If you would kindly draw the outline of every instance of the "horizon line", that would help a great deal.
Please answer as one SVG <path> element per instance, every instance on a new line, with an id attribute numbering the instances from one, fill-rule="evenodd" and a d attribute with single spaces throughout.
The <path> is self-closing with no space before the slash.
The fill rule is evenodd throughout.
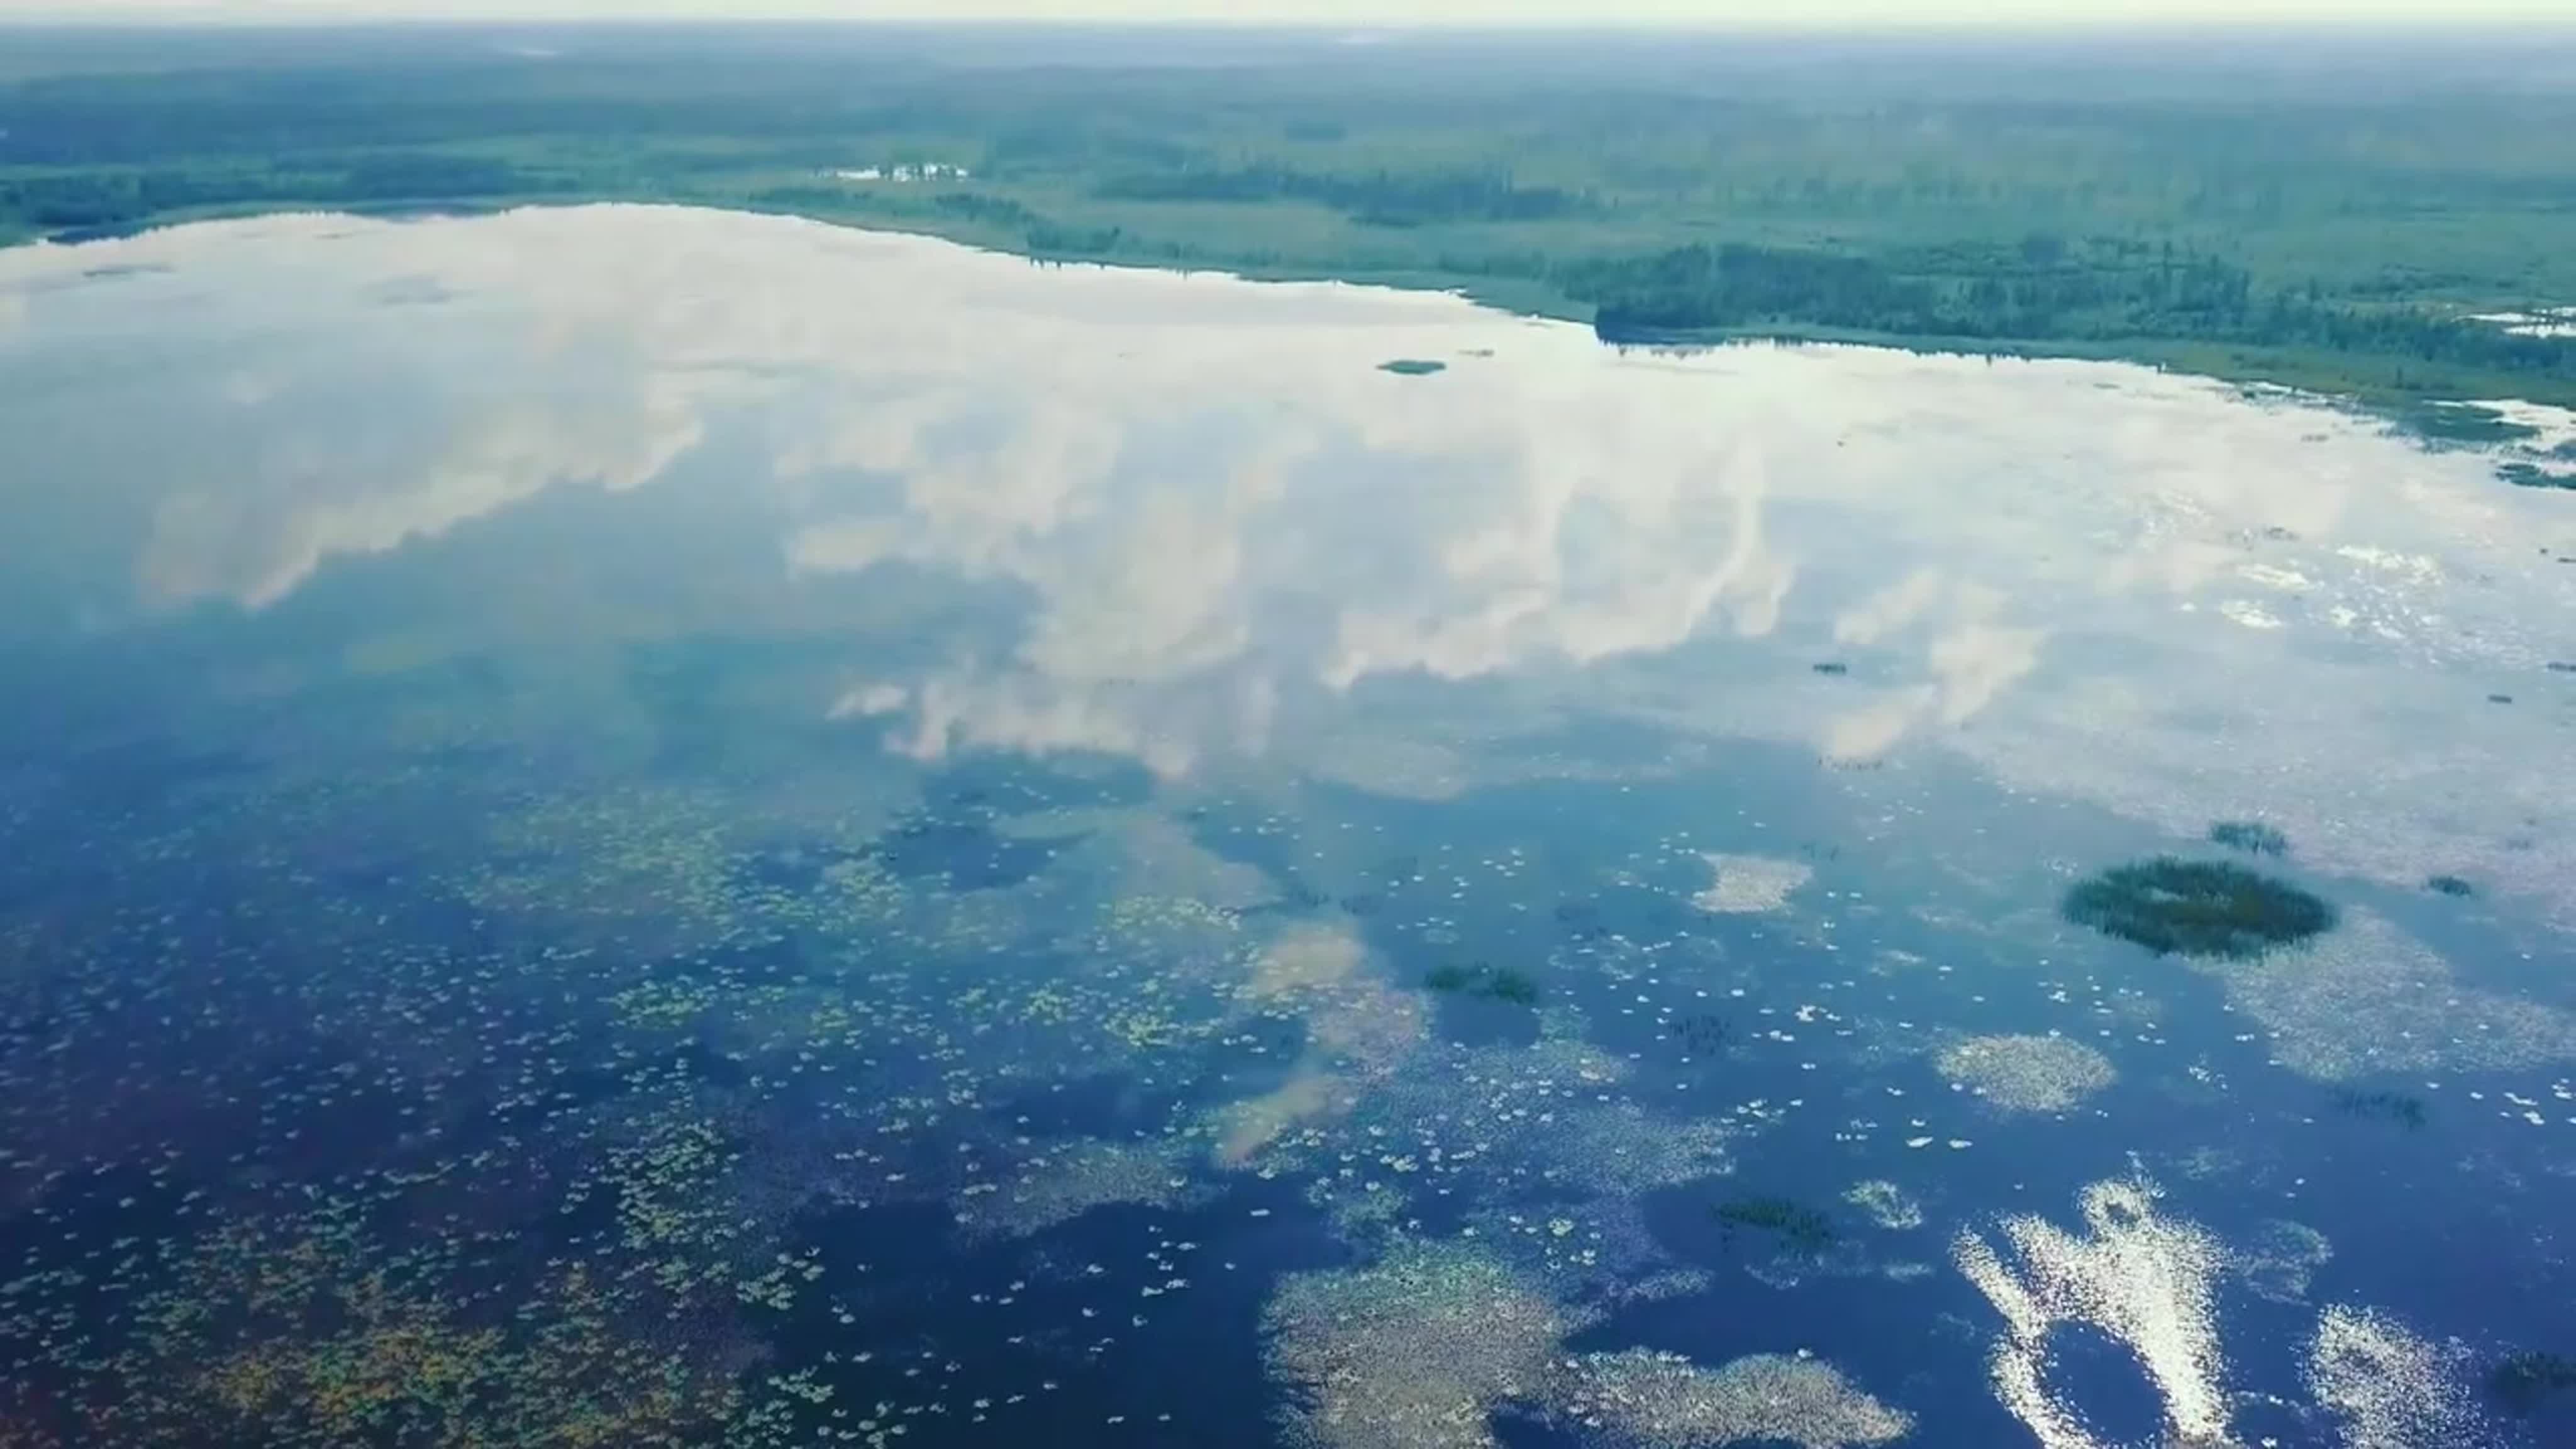
<path id="1" fill-rule="evenodd" d="M 2491 16 L 2463 20 L 2454 15 L 2375 16 L 2360 20 L 2305 16 L 2136 15 L 2105 18 L 2072 9 L 2053 16 L 1885 18 L 1840 21 L 1738 17 L 1700 22 L 1663 17 L 1477 18 L 1380 23 L 1265 17 L 930 15 L 822 16 L 775 13 L 696 16 L 648 15 L 430 15 L 207 14 L 190 9 L 105 13 L 87 10 L 0 16 L 0 30 L 75 32 L 260 32 L 443 29 L 597 30 L 806 28 L 835 29 L 1090 31 L 1296 35 L 1361 41 L 1391 37 L 1551 34 L 1840 37 L 2033 36 L 2224 33 L 2347 38 L 2400 34 L 2421 40 L 2429 30 L 2460 39 L 2499 35 L 2561 34 L 2576 40 L 2576 11 L 2554 16 Z"/>

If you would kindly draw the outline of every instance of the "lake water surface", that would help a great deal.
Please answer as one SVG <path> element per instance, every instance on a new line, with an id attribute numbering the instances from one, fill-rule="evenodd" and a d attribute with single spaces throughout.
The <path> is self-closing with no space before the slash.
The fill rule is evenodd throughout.
<path id="1" fill-rule="evenodd" d="M 2417 1449 L 2576 1443 L 2576 1361 L 2576 1290 L 2576 493 L 2506 486 L 2477 449 L 2429 450 L 2345 410 L 2122 366 L 1765 346 L 1654 356 L 1435 295 L 1034 264 L 928 241 L 707 211 L 598 207 L 407 223 L 290 216 L 0 256 L 0 1446 L 1558 1445 L 2291 1446 Z M 2323 913 L 2312 935 L 2159 953 L 2079 924 L 2086 882 L 2166 855 Z"/>

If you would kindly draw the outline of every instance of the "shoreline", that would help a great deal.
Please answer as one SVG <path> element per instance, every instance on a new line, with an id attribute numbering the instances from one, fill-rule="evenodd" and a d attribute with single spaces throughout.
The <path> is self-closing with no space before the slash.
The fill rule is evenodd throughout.
<path id="1" fill-rule="evenodd" d="M 1932 336 L 1791 322 L 1730 328 L 1662 330 L 1625 337 L 1601 335 L 1588 308 L 1539 285 L 1497 286 L 1494 278 L 1433 270 L 1344 267 L 1294 263 L 1254 264 L 1120 251 L 1049 251 L 1030 246 L 1026 237 L 959 218 L 833 214 L 814 209 L 735 204 L 677 196 L 576 193 L 541 197 L 430 199 L 321 205 L 253 202 L 182 210 L 134 223 L 0 239 L 0 252 L 34 246 L 74 248 L 200 224 L 295 215 L 338 216 L 393 222 L 484 217 L 515 211 L 603 206 L 668 207 L 785 218 L 854 231 L 921 237 L 1035 263 L 1225 276 L 1252 283 L 1332 284 L 1454 296 L 1508 316 L 1584 325 L 1606 348 L 1687 353 L 1761 343 L 1865 346 L 1924 355 L 2123 363 L 2254 391 L 2280 391 L 2316 405 L 2344 408 L 2380 419 L 2429 447 L 2515 442 L 2539 436 L 2539 430 L 2508 418 L 2496 402 L 2576 409 L 2576 384 L 2564 389 L 2514 389 L 2498 379 L 2446 390 L 2375 388 L 2347 371 L 2330 386 L 2331 361 L 2384 361 L 2402 373 L 2403 361 L 2370 354 L 2314 354 L 2303 367 L 2289 349 L 2254 348 L 2217 339 L 2151 337 L 2093 340 Z"/>

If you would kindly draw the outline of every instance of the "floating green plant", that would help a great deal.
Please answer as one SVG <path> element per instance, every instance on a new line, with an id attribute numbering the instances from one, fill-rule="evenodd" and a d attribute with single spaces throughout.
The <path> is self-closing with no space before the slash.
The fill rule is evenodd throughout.
<path id="1" fill-rule="evenodd" d="M 2464 878 L 2450 874 L 2437 874 L 2427 878 L 2425 885 L 2427 889 L 2441 895 L 2463 898 L 2475 895 L 2475 887 Z"/>
<path id="2" fill-rule="evenodd" d="M 2111 868 L 2070 888 L 2061 907 L 2068 920 L 2144 947 L 2157 954 L 2241 959 L 2312 937 L 2335 927 L 2338 913 L 2331 904 L 2291 884 L 2235 864 L 2164 856 Z"/>
<path id="3" fill-rule="evenodd" d="M 1811 664 L 1811 671 L 1822 676 L 1839 677 L 1848 674 L 1848 665 L 1838 661 L 1821 661 Z"/>
<path id="4" fill-rule="evenodd" d="M 1540 994 L 1538 982 L 1526 973 L 1510 967 L 1497 967 L 1482 961 L 1464 964 L 1452 963 L 1434 968 L 1424 979 L 1424 985 L 1432 991 L 1502 1001 L 1518 1005 L 1534 1005 Z"/>
<path id="5" fill-rule="evenodd" d="M 1380 364 L 1378 370 L 1404 376 L 1425 376 L 1445 371 L 1447 364 L 1436 360 L 1412 359 L 1395 359 Z"/>
<path id="6" fill-rule="evenodd" d="M 2421 1098 L 2393 1091 L 2364 1092 L 2346 1088 L 2334 1094 L 2336 1110 L 2346 1116 L 2397 1123 L 2412 1131 L 2422 1128 L 2427 1120 L 2427 1107 Z"/>
<path id="7" fill-rule="evenodd" d="M 2546 1352 L 2521 1352 L 2502 1360 L 2489 1375 L 2489 1386 L 2497 1398 L 2516 1416 L 2527 1416 L 2536 1410 L 2544 1400 L 2559 1392 L 2576 1387 L 2576 1358 Z"/>
<path id="8" fill-rule="evenodd" d="M 1671 1033 L 1693 1052 L 1714 1052 L 1722 1049 L 1731 1042 L 1733 1035 L 1731 1026 L 1723 1016 L 1702 1013 L 1678 1018 L 1670 1026 Z"/>
<path id="9" fill-rule="evenodd" d="M 2258 855 L 2279 856 L 2287 853 L 2289 842 L 2285 834 L 2275 827 L 2258 821 L 2243 820 L 2215 821 L 2208 829 L 2207 838 L 2217 845 Z"/>
<path id="10" fill-rule="evenodd" d="M 1755 1195 L 1731 1199 L 1712 1208 L 1714 1217 L 1731 1228 L 1748 1228 L 1771 1233 L 1795 1251 L 1813 1253 L 1830 1246 L 1838 1237 L 1829 1217 L 1821 1211 L 1783 1196 Z"/>

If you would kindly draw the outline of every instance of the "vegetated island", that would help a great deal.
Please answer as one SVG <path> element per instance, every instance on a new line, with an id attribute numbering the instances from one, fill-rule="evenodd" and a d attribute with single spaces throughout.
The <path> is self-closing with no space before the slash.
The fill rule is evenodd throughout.
<path id="1" fill-rule="evenodd" d="M 1483 961 L 1463 964 L 1446 964 L 1436 967 L 1425 976 L 1423 985 L 1432 992 L 1505 1002 L 1516 1005 L 1534 1005 L 1540 997 L 1540 989 L 1534 977 L 1516 968 L 1495 966 Z"/>
<path id="2" fill-rule="evenodd" d="M 2576 92 L 2550 83 L 2547 48 L 2467 42 L 2436 57 L 2387 37 L 2248 43 L 2223 77 L 2155 47 L 1861 37 L 1836 45 L 1668 34 L 1582 37 L 1411 36 L 1399 47 L 1346 47 L 1326 34 L 848 26 L 558 27 L 505 46 L 488 30 L 10 31 L 0 51 L 0 242 L 106 236 L 160 223 L 292 208 L 401 214 L 609 200 L 746 208 L 940 236 L 1035 257 L 1452 289 L 1506 309 L 1588 322 L 1608 342 L 1662 348 L 1753 338 L 1844 340 L 1995 355 L 2097 356 L 2351 397 L 2453 438 L 2528 435 L 2491 414 L 2432 402 L 2507 397 L 2576 407 L 2576 339 L 2509 322 L 2576 303 L 2576 255 L 2548 198 L 2576 171 Z"/>
<path id="3" fill-rule="evenodd" d="M 1832 1246 L 1839 1236 L 1827 1214 L 1790 1198 L 1771 1195 L 1754 1195 L 1733 1198 L 1712 1206 L 1712 1216 L 1729 1229 L 1748 1228 L 1770 1234 L 1785 1247 L 1798 1254 L 1814 1255 Z"/>
<path id="4" fill-rule="evenodd" d="M 2110 868 L 2071 887 L 2061 905 L 2067 920 L 2144 947 L 2158 955 L 2244 959 L 2321 934 L 2337 925 L 2338 913 L 2330 903 L 2290 883 L 2234 863 L 2162 856 Z"/>
<path id="5" fill-rule="evenodd" d="M 2426 1104 L 2419 1096 L 2391 1091 L 2363 1091 L 2356 1089 L 2341 1089 L 2333 1098 L 2336 1111 L 2348 1117 L 2391 1122 L 2410 1130 L 2420 1130 L 2429 1118 Z"/>
<path id="6" fill-rule="evenodd" d="M 2510 1413 L 2524 1418 L 2535 1412 L 2545 1400 L 2557 1394 L 2576 1389 L 2576 1357 L 2540 1351 L 2524 1351 L 2508 1355 L 2490 1371 L 2488 1386 Z"/>
<path id="7" fill-rule="evenodd" d="M 2279 856 L 2286 854 L 2289 847 L 2287 835 L 2276 827 L 2259 821 L 2245 820 L 2216 821 L 2208 828 L 2207 837 L 2214 844 L 2256 855 Z"/>

